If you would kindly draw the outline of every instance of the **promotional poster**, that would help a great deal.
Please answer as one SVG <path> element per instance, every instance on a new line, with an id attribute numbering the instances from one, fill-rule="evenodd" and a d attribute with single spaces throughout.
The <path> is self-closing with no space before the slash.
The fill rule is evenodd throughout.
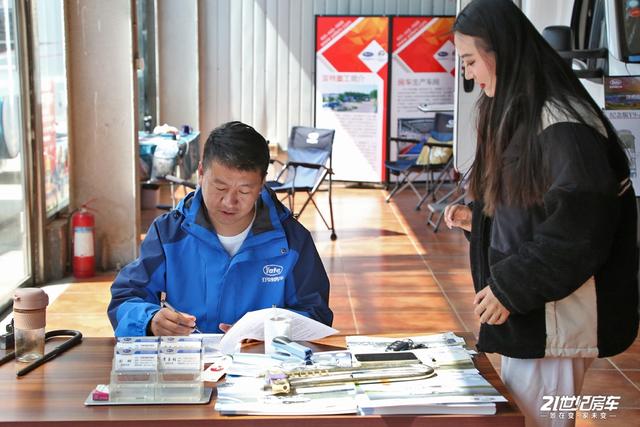
<path id="1" fill-rule="evenodd" d="M 332 16 L 328 17 L 318 16 L 316 23 L 316 128 L 336 129 L 333 150 L 334 180 L 366 182 L 380 182 L 385 179 L 386 123 L 386 100 L 389 54 L 389 19 L 385 17 Z"/>

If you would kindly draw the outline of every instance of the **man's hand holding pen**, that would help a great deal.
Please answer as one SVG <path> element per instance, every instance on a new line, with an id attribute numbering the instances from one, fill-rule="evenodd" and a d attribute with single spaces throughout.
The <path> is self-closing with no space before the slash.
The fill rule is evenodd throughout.
<path id="1" fill-rule="evenodd" d="M 170 305 L 166 300 L 166 294 L 161 291 L 160 296 L 161 309 L 151 318 L 150 329 L 151 333 L 156 336 L 177 336 L 188 335 L 194 332 L 200 333 L 196 326 L 196 320 L 195 316 L 185 313 L 180 312 Z"/>
<path id="2" fill-rule="evenodd" d="M 167 307 L 163 307 L 152 317 L 150 329 L 154 336 L 178 336 L 189 335 L 194 331 L 196 324 L 196 320 L 195 316 L 175 311 Z"/>

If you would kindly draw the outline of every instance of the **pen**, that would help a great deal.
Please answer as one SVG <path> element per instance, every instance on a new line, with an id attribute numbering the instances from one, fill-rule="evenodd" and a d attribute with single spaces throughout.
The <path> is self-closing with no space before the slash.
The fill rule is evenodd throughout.
<path id="1" fill-rule="evenodd" d="M 163 292 L 161 292 L 161 296 L 160 300 L 162 308 L 163 307 L 165 307 L 178 314 L 183 314 L 177 310 L 166 301 L 166 294 Z M 199 334 L 203 333 L 197 328 L 197 325 L 194 325 L 193 330 L 194 333 L 199 333 Z"/>

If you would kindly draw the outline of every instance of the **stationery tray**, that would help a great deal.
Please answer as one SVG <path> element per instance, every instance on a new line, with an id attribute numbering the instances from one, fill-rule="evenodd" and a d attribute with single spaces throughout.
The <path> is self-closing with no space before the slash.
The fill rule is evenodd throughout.
<path id="1" fill-rule="evenodd" d="M 156 399 L 152 401 L 129 400 L 120 400 L 116 402 L 112 401 L 100 401 L 92 399 L 93 391 L 90 392 L 84 403 L 85 406 L 110 406 L 133 405 L 155 405 L 160 404 L 164 405 L 173 404 L 206 404 L 210 402 L 213 390 L 214 389 L 205 386 L 201 400 L 196 400 L 182 401 L 175 399 Z"/>

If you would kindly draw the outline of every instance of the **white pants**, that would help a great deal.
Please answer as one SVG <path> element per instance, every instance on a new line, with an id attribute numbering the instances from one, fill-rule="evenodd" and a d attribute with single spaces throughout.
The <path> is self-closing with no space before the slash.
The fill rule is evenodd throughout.
<path id="1" fill-rule="evenodd" d="M 578 396 L 581 391 L 585 374 L 594 359 L 590 358 L 559 358 L 519 359 L 502 356 L 501 363 L 501 377 L 508 390 L 525 416 L 526 427 L 573 427 L 575 423 L 575 414 L 570 420 L 565 412 L 563 420 L 556 416 L 552 418 L 549 412 L 539 410 L 544 403 L 543 396 Z"/>

